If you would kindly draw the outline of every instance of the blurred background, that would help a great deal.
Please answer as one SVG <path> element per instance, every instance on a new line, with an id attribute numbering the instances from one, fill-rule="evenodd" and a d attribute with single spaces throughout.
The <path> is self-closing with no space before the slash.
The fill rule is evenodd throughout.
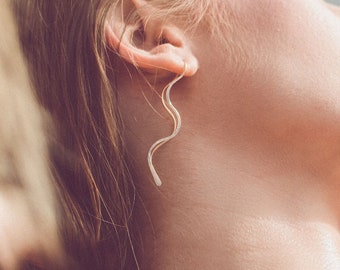
<path id="1" fill-rule="evenodd" d="M 335 4 L 340 5 L 340 0 L 326 0 L 326 2 L 327 2 Z"/>

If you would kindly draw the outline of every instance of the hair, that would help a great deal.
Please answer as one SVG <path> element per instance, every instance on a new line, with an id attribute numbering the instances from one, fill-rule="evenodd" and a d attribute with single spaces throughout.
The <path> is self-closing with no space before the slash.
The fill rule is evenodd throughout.
<path id="1" fill-rule="evenodd" d="M 14 0 L 21 42 L 28 64 L 32 81 L 39 101 L 51 116 L 54 126 L 50 148 L 54 169 L 54 176 L 57 182 L 63 218 L 59 222 L 62 229 L 62 237 L 66 254 L 71 254 L 69 259 L 82 269 L 138 269 L 138 261 L 134 245 L 138 236 L 138 221 L 135 217 L 137 196 L 133 179 L 124 148 L 124 139 L 121 134 L 123 126 L 117 106 L 117 86 L 115 76 L 115 60 L 105 42 L 104 27 L 106 18 L 112 9 L 123 6 L 124 0 L 56 0 L 52 1 L 40 0 Z M 191 16 L 191 25 L 197 25 L 213 1 L 204 0 L 194 1 L 173 0 L 173 1 L 149 0 L 159 11 L 158 16 L 176 16 L 187 20 L 187 13 Z"/>

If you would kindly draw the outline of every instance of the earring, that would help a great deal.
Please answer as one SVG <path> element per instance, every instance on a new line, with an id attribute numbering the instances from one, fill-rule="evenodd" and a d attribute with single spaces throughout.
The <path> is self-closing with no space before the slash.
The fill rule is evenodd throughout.
<path id="1" fill-rule="evenodd" d="M 160 147 L 176 137 L 180 130 L 182 124 L 181 117 L 177 109 L 173 105 L 171 101 L 171 97 L 170 96 L 172 88 L 177 82 L 183 78 L 187 68 L 187 64 L 185 62 L 184 66 L 184 70 L 182 74 L 178 76 L 165 87 L 162 92 L 162 102 L 164 107 L 173 119 L 174 126 L 172 134 L 168 136 L 158 140 L 151 146 L 148 152 L 148 164 L 156 186 L 160 187 L 162 185 L 162 181 L 157 173 L 153 163 L 153 155 Z"/>

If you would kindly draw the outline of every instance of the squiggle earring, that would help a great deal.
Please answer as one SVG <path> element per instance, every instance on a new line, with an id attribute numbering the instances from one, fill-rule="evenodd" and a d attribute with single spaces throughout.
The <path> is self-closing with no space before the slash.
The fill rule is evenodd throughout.
<path id="1" fill-rule="evenodd" d="M 160 178 L 155 169 L 153 162 L 153 156 L 157 149 L 177 136 L 181 128 L 182 123 L 180 115 L 178 111 L 173 105 L 171 101 L 170 95 L 172 87 L 181 79 L 183 78 L 186 70 L 187 66 L 185 62 L 184 71 L 182 74 L 177 77 L 164 88 L 162 92 L 162 102 L 164 107 L 171 116 L 174 122 L 174 126 L 172 134 L 168 136 L 158 140 L 150 147 L 148 154 L 148 164 L 155 183 L 157 186 L 161 186 L 162 182 Z"/>

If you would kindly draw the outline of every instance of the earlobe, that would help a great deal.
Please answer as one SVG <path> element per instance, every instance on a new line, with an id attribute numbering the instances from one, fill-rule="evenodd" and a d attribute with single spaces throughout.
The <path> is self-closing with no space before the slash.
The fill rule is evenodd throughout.
<path id="1" fill-rule="evenodd" d="M 155 73 L 161 70 L 168 71 L 169 73 L 182 74 L 186 65 L 185 76 L 192 76 L 198 71 L 198 62 L 187 43 L 187 41 L 181 30 L 175 26 L 160 24 L 159 21 L 152 21 L 152 17 L 148 16 L 148 20 L 143 24 L 143 34 L 146 36 L 139 39 L 141 44 L 134 42 L 136 33 L 139 29 L 134 25 L 128 25 L 119 21 L 114 21 L 114 18 L 109 18 L 106 23 L 105 30 L 107 44 L 113 49 L 126 61 L 132 64 L 138 68 L 150 72 Z"/>

